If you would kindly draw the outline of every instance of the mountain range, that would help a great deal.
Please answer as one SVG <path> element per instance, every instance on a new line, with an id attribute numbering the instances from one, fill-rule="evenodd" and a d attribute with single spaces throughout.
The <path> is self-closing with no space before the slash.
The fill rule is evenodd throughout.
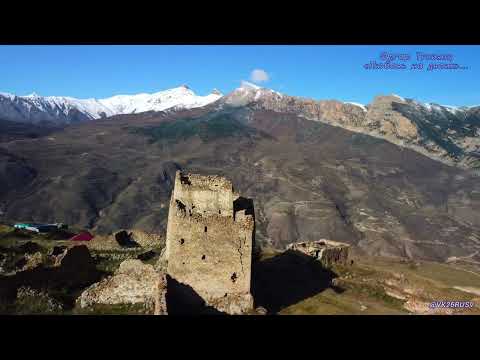
<path id="1" fill-rule="evenodd" d="M 480 168 L 480 106 L 466 107 L 454 107 L 429 103 L 421 103 L 412 99 L 406 99 L 397 95 L 377 96 L 369 105 L 333 100 L 315 100 L 284 95 L 274 91 L 257 87 L 248 83 L 230 94 L 222 98 L 226 103 L 236 106 L 252 104 L 258 109 L 270 110 L 282 113 L 293 113 L 310 120 L 317 121 L 383 139 L 400 146 L 409 148 L 425 155 L 433 159 L 464 168 Z"/>
<path id="2" fill-rule="evenodd" d="M 118 95 L 103 99 L 78 99 L 70 97 L 53 96 L 43 97 L 34 93 L 27 96 L 17 96 L 6 93 L 0 93 L 0 115 L 4 120 L 28 123 L 49 123 L 57 125 L 97 119 L 120 114 L 126 114 L 150 111 L 163 111 L 168 109 L 201 107 L 219 99 L 223 95 L 215 89 L 208 96 L 197 96 L 188 86 L 184 85 L 179 87 L 150 94 L 144 93 L 132 95 Z"/>
<path id="3" fill-rule="evenodd" d="M 201 107 L 218 101 L 233 106 L 243 106 L 254 103 L 257 108 L 278 112 L 295 113 L 308 119 L 321 122 L 384 139 L 402 147 L 407 147 L 444 163 L 472 169 L 480 169 L 480 106 L 462 107 L 455 107 L 430 103 L 423 103 L 396 95 L 378 96 L 373 99 L 372 103 L 365 105 L 352 102 L 345 102 L 333 100 L 317 100 L 290 96 L 243 81 L 243 85 L 224 97 L 217 89 L 205 96 L 198 96 L 186 85 L 152 94 L 118 95 L 103 99 L 77 99 L 69 97 L 42 97 L 35 94 L 22 97 L 0 92 L 0 120 L 51 126 L 62 126 L 78 122 L 99 119 L 121 114 L 129 114 L 153 111 L 171 111 Z"/>
<path id="4" fill-rule="evenodd" d="M 0 215 L 6 221 L 62 222 L 91 229 L 98 233 L 108 233 L 123 228 L 137 228 L 145 231 L 163 233 L 165 229 L 169 199 L 176 170 L 222 175 L 231 179 L 239 192 L 255 200 L 256 242 L 283 249 L 288 243 L 326 238 L 350 243 L 366 254 L 480 263 L 480 185 L 478 178 L 480 107 L 457 108 L 421 103 L 394 95 L 377 96 L 370 104 L 364 105 L 332 100 L 316 100 L 294 97 L 245 83 L 225 96 L 214 94 L 215 99 L 200 107 L 198 102 L 180 102 L 161 111 L 151 110 L 140 112 L 140 106 L 124 107 L 121 114 L 73 121 L 66 126 L 58 119 L 53 127 L 39 120 L 34 124 L 12 121 L 0 111 L 0 183 Z"/>

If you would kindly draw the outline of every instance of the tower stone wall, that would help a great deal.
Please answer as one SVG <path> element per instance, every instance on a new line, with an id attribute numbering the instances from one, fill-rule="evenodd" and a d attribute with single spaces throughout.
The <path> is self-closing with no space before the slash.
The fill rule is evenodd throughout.
<path id="1" fill-rule="evenodd" d="M 253 299 L 251 293 L 251 272 L 254 226 L 254 218 L 253 203 L 235 193 L 231 182 L 220 176 L 204 176 L 196 174 L 185 174 L 177 171 L 175 181 L 175 186 L 171 196 L 168 219 L 165 254 L 167 262 L 167 274 L 181 284 L 191 287 L 208 305 L 226 313 L 240 314 L 253 309 Z"/>

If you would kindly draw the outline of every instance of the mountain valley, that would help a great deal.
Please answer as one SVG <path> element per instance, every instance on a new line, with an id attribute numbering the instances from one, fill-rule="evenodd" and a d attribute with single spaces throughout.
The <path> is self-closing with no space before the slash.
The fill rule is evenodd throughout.
<path id="1" fill-rule="evenodd" d="M 282 105 L 292 103 L 291 98 L 269 106 L 269 96 L 286 97 L 268 90 L 254 91 L 247 89 L 241 97 L 235 92 L 203 107 L 170 111 L 116 115 L 108 118 L 74 124 L 40 137 L 1 142 L 0 177 L 7 190 L 0 193 L 0 207 L 5 221 L 25 220 L 69 223 L 107 234 L 122 228 L 138 228 L 148 232 L 164 233 L 172 180 L 177 169 L 226 176 L 239 186 L 241 192 L 255 200 L 257 244 L 281 249 L 291 242 L 329 238 L 353 244 L 365 254 L 443 261 L 454 259 L 477 263 L 480 243 L 480 185 L 475 170 L 445 164 L 409 148 L 378 137 L 315 120 L 307 119 L 306 112 L 322 111 L 322 119 L 343 119 L 349 110 L 360 122 L 365 111 L 357 105 L 322 102 L 308 107 L 303 101 L 283 109 Z M 414 134 L 397 113 L 393 129 L 403 135 Z M 379 110 L 374 106 L 366 110 L 379 118 Z M 391 98 L 379 99 L 392 107 L 397 106 Z"/>

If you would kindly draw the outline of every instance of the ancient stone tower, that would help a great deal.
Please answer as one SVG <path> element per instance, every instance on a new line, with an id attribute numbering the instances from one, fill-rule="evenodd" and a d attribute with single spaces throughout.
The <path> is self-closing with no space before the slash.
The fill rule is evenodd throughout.
<path id="1" fill-rule="evenodd" d="M 196 174 L 185 174 L 177 171 L 169 209 L 165 255 L 167 262 L 167 273 L 175 281 L 190 288 L 210 306 L 220 311 L 232 314 L 241 314 L 253 308 L 253 299 L 251 293 L 251 269 L 254 227 L 254 219 L 253 202 L 236 194 L 230 181 L 220 176 L 204 176 Z"/>

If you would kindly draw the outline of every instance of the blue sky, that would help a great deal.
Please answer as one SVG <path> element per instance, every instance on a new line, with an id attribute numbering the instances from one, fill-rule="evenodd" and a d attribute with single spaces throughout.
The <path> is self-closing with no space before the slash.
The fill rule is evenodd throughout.
<path id="1" fill-rule="evenodd" d="M 100 45 L 96 46 L 0 46 L 0 91 L 24 96 L 34 92 L 44 96 L 59 95 L 86 98 L 159 91 L 186 84 L 200 95 L 206 95 L 215 87 L 225 94 L 239 86 L 242 80 L 250 80 L 254 69 L 261 70 L 258 84 L 291 95 L 310 97 L 316 99 L 335 99 L 368 104 L 375 95 L 392 93 L 422 101 L 456 106 L 480 104 L 480 46 L 293 46 L 204 46 L 112 46 Z M 411 63 L 416 63 L 416 52 L 453 55 L 453 62 L 468 68 L 463 70 L 427 70 L 429 63 L 449 63 L 445 61 L 423 61 L 424 70 L 410 70 Z M 405 63 L 408 70 L 367 70 L 362 66 L 372 61 L 384 63 L 379 55 L 384 52 L 391 54 L 409 54 L 413 58 Z M 394 60 L 398 65 L 403 61 Z"/>

